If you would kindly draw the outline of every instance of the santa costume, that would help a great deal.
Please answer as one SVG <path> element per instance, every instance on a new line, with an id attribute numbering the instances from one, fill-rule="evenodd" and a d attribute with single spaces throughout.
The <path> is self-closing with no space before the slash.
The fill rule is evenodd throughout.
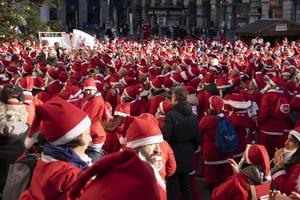
<path id="1" fill-rule="evenodd" d="M 40 160 L 38 160 L 32 176 L 30 187 L 22 193 L 20 199 L 39 199 L 43 200 L 50 199 L 61 199 L 65 198 L 66 192 L 76 179 L 80 171 L 88 167 L 88 157 L 78 154 L 71 148 L 63 146 L 81 135 L 90 128 L 91 122 L 87 114 L 71 104 L 58 97 L 55 97 L 45 103 L 36 107 L 36 117 L 29 132 L 29 140 L 33 140 L 38 130 L 49 144 L 45 144 L 43 148 L 43 152 Z"/>

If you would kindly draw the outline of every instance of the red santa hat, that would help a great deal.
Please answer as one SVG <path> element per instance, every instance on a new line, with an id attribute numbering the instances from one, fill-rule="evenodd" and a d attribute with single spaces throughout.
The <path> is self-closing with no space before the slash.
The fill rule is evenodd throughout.
<path id="1" fill-rule="evenodd" d="M 121 103 L 117 105 L 115 111 L 114 110 L 114 115 L 121 116 L 123 117 L 130 116 L 130 105 L 132 104 L 128 103 Z"/>
<path id="2" fill-rule="evenodd" d="M 226 88 L 231 87 L 231 84 L 229 82 L 227 77 L 224 76 L 220 76 L 222 77 L 219 77 L 216 79 L 216 83 L 217 89 L 222 89 Z"/>
<path id="3" fill-rule="evenodd" d="M 225 104 L 229 105 L 234 108 L 239 109 L 246 109 L 250 107 L 251 105 L 251 101 L 249 100 L 247 101 L 242 94 L 236 93 L 231 93 L 233 94 L 226 95 L 226 99 L 224 101 Z"/>
<path id="4" fill-rule="evenodd" d="M 282 76 L 291 76 L 291 73 L 289 69 L 285 68 L 284 69 L 282 72 Z"/>
<path id="5" fill-rule="evenodd" d="M 222 98 L 218 96 L 214 96 L 216 95 L 212 96 L 209 98 L 210 108 L 217 112 L 217 113 L 221 113 L 224 108 L 224 103 Z"/>
<path id="6" fill-rule="evenodd" d="M 36 114 L 28 136 L 25 141 L 25 147 L 31 147 L 37 137 L 37 130 L 51 145 L 62 145 L 72 141 L 74 139 L 80 135 L 90 127 L 91 123 L 89 118 L 86 113 L 75 106 L 58 97 L 55 97 L 47 101 L 45 104 L 36 106 L 35 114 Z"/>
<path id="7" fill-rule="evenodd" d="M 200 72 L 200 71 L 197 66 L 192 66 L 194 67 L 190 67 L 188 70 L 189 75 L 192 77 L 194 77 L 199 76 Z"/>
<path id="8" fill-rule="evenodd" d="M 96 84 L 94 79 L 90 77 L 85 80 L 83 89 L 86 90 L 97 90 Z"/>
<path id="9" fill-rule="evenodd" d="M 25 74 L 32 74 L 33 70 L 34 70 L 33 66 L 28 64 L 29 65 L 22 65 L 22 73 Z"/>
<path id="10" fill-rule="evenodd" d="M 166 90 L 170 90 L 173 85 L 173 81 L 167 76 L 166 75 L 163 79 L 162 87 Z"/>
<path id="11" fill-rule="evenodd" d="M 159 143 L 164 141 L 163 138 L 161 131 L 158 125 L 158 122 L 152 114 L 148 113 L 145 113 L 140 116 L 136 117 L 131 117 L 131 121 L 126 132 L 127 140 L 126 146 L 130 148 L 135 148 L 151 144 L 154 144 Z"/>
<path id="12" fill-rule="evenodd" d="M 56 80 L 57 78 L 57 71 L 54 69 L 49 69 L 47 72 L 47 74 L 51 79 Z"/>
<path id="13" fill-rule="evenodd" d="M 18 83 L 20 87 L 24 90 L 31 91 L 33 89 L 34 85 L 34 80 L 31 76 L 28 76 L 21 78 Z"/>
<path id="14" fill-rule="evenodd" d="M 58 93 L 62 90 L 63 86 L 57 81 L 53 81 L 55 82 L 50 83 L 47 88 L 47 91 L 50 96 L 52 96 Z"/>
<path id="15" fill-rule="evenodd" d="M 128 86 L 124 89 L 123 93 L 125 96 L 133 99 L 136 99 L 141 91 L 141 90 L 142 89 L 137 86 Z"/>
<path id="16" fill-rule="evenodd" d="M 79 96 L 82 92 L 82 91 L 79 87 L 75 85 L 71 85 L 71 87 L 70 85 L 68 89 L 69 91 L 69 96 L 68 98 L 69 100 L 74 99 L 78 97 L 79 97 Z"/>
<path id="17" fill-rule="evenodd" d="M 299 142 L 300 142 L 300 126 L 299 126 L 295 128 L 291 131 L 288 133 L 296 137 Z"/>
<path id="18" fill-rule="evenodd" d="M 162 89 L 162 79 L 164 78 L 160 77 L 154 77 L 152 78 L 151 78 L 149 82 L 150 82 L 150 86 L 154 89 L 158 89 L 156 90 L 161 89 Z"/>
<path id="19" fill-rule="evenodd" d="M 171 111 L 172 106 L 170 100 L 165 100 L 159 103 L 159 107 L 158 108 L 161 113 L 165 114 L 169 112 L 170 111 Z"/>
<path id="20" fill-rule="evenodd" d="M 208 72 L 206 73 L 205 74 L 203 80 L 204 85 L 208 85 L 214 83 L 214 75 L 212 73 Z"/>
<path id="21" fill-rule="evenodd" d="M 61 72 L 59 74 L 58 72 L 57 78 L 61 83 L 65 83 L 68 79 L 69 77 L 67 73 Z"/>
<path id="22" fill-rule="evenodd" d="M 74 183 L 69 197 L 72 199 L 84 200 L 89 199 L 93 199 L 96 197 L 101 197 L 101 199 L 109 200 L 124 199 L 133 199 L 154 200 L 160 200 L 157 184 L 153 170 L 150 165 L 140 159 L 134 152 L 127 150 L 114 153 L 106 156 L 99 160 L 81 174 Z"/>
<path id="23" fill-rule="evenodd" d="M 43 78 L 39 76 L 38 76 L 34 78 L 33 88 L 38 89 L 44 90 L 45 88 L 45 82 Z"/>
<path id="24" fill-rule="evenodd" d="M 172 74 L 170 78 L 173 82 L 174 83 L 178 85 L 182 84 L 184 81 L 184 80 L 181 75 L 180 73 L 176 72 Z"/>
<path id="25" fill-rule="evenodd" d="M 254 144 L 252 145 L 247 145 L 245 152 L 245 159 L 248 164 L 261 165 L 265 166 L 264 167 L 264 172 L 266 177 L 269 178 L 270 176 L 270 160 L 268 154 L 268 153 L 263 145 Z"/>

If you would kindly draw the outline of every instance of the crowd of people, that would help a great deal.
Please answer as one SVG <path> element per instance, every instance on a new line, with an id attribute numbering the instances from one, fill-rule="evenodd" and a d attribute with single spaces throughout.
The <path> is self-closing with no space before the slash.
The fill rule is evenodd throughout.
<path id="1" fill-rule="evenodd" d="M 254 38 L 249 45 L 239 40 L 232 42 L 224 40 L 174 40 L 166 38 L 150 37 L 142 42 L 136 40 L 115 38 L 111 40 L 97 41 L 93 48 L 83 45 L 80 49 L 74 50 L 63 49 L 57 44 L 51 48 L 47 43 L 35 45 L 31 40 L 3 42 L 0 49 L 0 161 L 0 189 L 2 199 L 15 199 L 11 196 L 22 199 L 113 199 L 182 199 L 187 200 L 204 199 L 197 189 L 196 177 L 200 175 L 209 187 L 212 200 L 283 199 L 300 199 L 300 116 L 300 41 L 289 41 L 285 38 L 279 43 L 271 44 L 260 38 Z M 31 172 L 27 172 L 31 178 L 19 195 L 11 189 L 16 184 L 13 179 L 21 174 L 14 174 L 11 165 L 33 154 L 39 156 Z"/>

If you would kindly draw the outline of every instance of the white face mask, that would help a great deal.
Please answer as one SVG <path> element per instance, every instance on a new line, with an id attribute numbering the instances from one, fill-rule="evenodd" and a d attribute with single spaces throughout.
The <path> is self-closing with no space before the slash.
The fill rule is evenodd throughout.
<path id="1" fill-rule="evenodd" d="M 294 150 L 289 150 L 285 148 L 284 149 L 284 154 L 283 161 L 285 164 L 290 160 L 292 156 L 297 150 L 297 148 L 293 149 Z"/>

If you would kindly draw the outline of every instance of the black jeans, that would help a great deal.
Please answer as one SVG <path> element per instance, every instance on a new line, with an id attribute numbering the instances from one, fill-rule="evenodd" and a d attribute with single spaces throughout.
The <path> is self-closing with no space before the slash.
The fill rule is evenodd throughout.
<path id="1" fill-rule="evenodd" d="M 183 198 L 185 200 L 192 200 L 192 194 L 190 186 L 189 175 L 189 173 L 177 173 L 172 176 L 168 178 L 167 179 L 167 199 L 170 200 L 176 200 L 178 196 L 178 185 L 181 192 L 182 192 Z"/>

